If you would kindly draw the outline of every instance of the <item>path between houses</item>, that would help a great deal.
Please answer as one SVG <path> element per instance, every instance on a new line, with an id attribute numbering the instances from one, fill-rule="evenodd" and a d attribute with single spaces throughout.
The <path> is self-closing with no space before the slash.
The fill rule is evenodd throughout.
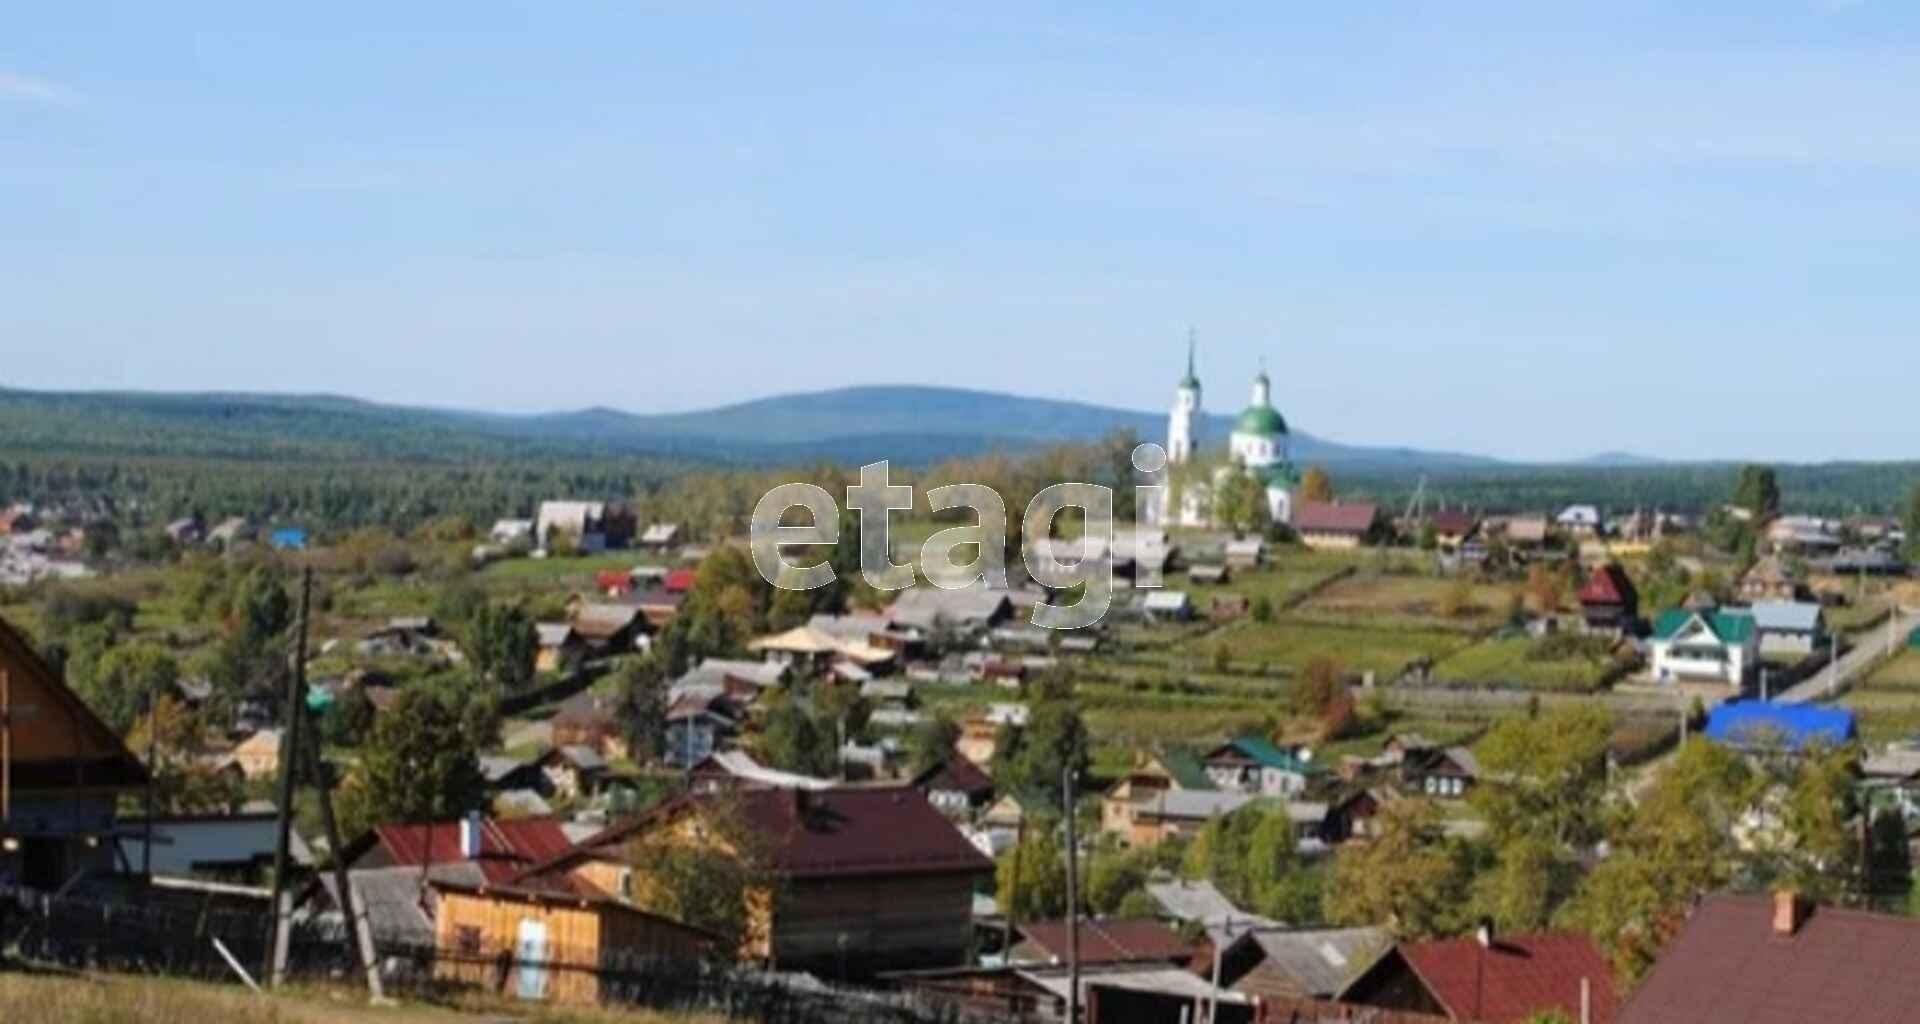
<path id="1" fill-rule="evenodd" d="M 1920 614 L 1899 608 L 1889 620 L 1889 625 L 1878 627 L 1861 635 L 1859 641 L 1836 664 L 1778 695 L 1775 700 L 1782 703 L 1803 703 L 1817 701 L 1842 693 L 1860 676 L 1869 671 L 1890 653 L 1888 637 L 1891 637 L 1892 653 L 1897 653 L 1913 630 L 1920 626 Z"/>

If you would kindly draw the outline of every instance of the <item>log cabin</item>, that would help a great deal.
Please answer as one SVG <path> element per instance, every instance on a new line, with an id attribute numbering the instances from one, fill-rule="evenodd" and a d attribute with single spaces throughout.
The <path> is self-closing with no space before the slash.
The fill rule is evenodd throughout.
<path id="1" fill-rule="evenodd" d="M 635 821 L 610 829 L 515 881 L 531 885 L 557 876 L 642 906 L 651 900 L 649 868 L 657 859 L 658 843 L 687 844 L 752 863 L 740 959 L 835 976 L 963 964 L 970 953 L 972 894 L 991 877 L 995 865 L 910 786 L 821 790 L 761 789 L 687 795 L 665 803 Z"/>

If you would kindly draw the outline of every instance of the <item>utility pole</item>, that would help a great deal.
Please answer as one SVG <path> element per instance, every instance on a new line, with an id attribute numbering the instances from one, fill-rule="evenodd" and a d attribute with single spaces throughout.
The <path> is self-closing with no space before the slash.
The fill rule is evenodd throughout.
<path id="1" fill-rule="evenodd" d="M 1012 942 L 1012 937 L 1021 881 L 1021 863 L 1024 853 L 1025 816 L 1023 811 L 1017 825 L 1012 877 L 1009 892 L 1008 905 L 1003 908 L 1003 925 L 1002 966 L 1009 965 Z"/>
<path id="2" fill-rule="evenodd" d="M 147 752 L 146 765 L 148 778 L 145 790 L 145 820 L 143 828 L 142 874 L 149 885 L 152 879 L 151 856 L 153 841 L 154 819 L 156 812 L 155 790 L 157 770 L 157 753 L 159 738 L 157 709 L 158 687 L 157 683 L 149 687 L 149 709 L 148 713 L 149 735 L 149 748 Z"/>
<path id="3" fill-rule="evenodd" d="M 336 897 L 345 927 L 344 937 L 350 958 L 364 974 L 371 1000 L 378 1002 L 385 998 L 369 921 L 353 895 L 350 876 L 342 856 L 345 849 L 332 803 L 330 782 L 316 742 L 300 743 L 302 726 L 308 716 L 306 670 L 311 618 L 312 568 L 304 569 L 294 663 L 288 687 L 287 725 L 280 752 L 280 818 L 276 852 L 273 906 L 275 925 L 266 974 L 274 988 L 284 982 L 291 924 L 291 908 L 287 906 L 286 880 L 291 827 L 291 806 L 296 777 L 302 773 L 316 790 L 335 883 Z"/>
<path id="4" fill-rule="evenodd" d="M 301 724 L 303 720 L 305 640 L 309 609 L 307 597 L 310 593 L 310 570 L 306 570 L 309 586 L 304 587 L 295 663 L 288 675 L 284 695 L 283 728 L 279 752 L 277 799 L 278 818 L 270 908 L 274 926 L 265 953 L 261 974 L 271 987 L 279 987 L 283 980 L 291 914 L 287 902 L 290 897 L 287 885 L 290 863 L 289 851 L 294 783 Z"/>
<path id="5" fill-rule="evenodd" d="M 1077 843 L 1076 839 L 1073 758 L 1069 757 L 1062 770 L 1062 781 L 1067 847 L 1067 887 L 1069 983 L 1067 1024 L 1078 1024 L 1080 1004 L 1080 981 L 1077 878 Z"/>
<path id="6" fill-rule="evenodd" d="M 1217 1023 L 1223 952 L 1225 947 L 1231 940 L 1233 925 L 1232 915 L 1228 914 L 1223 920 L 1219 933 L 1218 939 L 1213 942 L 1213 957 L 1211 977 L 1212 990 L 1208 997 L 1208 1005 L 1207 1024 Z"/>

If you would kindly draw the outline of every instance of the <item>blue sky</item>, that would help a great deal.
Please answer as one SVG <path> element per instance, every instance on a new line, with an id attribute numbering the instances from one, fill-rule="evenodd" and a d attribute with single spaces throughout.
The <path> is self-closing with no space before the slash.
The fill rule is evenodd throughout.
<path id="1" fill-rule="evenodd" d="M 1187 327 L 1198 329 L 1209 408 L 1237 407 L 1260 357 L 1273 369 L 1276 401 L 1298 428 L 1339 439 L 1553 459 L 1618 448 L 1675 457 L 1920 457 L 1910 405 L 1916 374 L 1914 268 L 1920 267 L 1920 10 L 1888 0 L 1404 4 L 1082 4 L 645 4 L 15 5 L 0 22 L 0 382 L 25 387 L 332 391 L 397 402 L 532 411 L 595 405 L 659 412 L 849 383 L 924 381 L 1162 409 L 1178 374 Z"/>

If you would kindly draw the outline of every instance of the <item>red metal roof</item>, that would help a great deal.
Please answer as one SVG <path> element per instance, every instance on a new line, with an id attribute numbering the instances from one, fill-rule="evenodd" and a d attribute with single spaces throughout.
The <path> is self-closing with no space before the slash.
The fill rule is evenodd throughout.
<path id="1" fill-rule="evenodd" d="M 1633 592 L 1633 586 L 1623 569 L 1616 563 L 1606 563 L 1595 568 L 1576 596 L 1582 604 L 1614 605 L 1627 603 L 1627 595 Z"/>
<path id="2" fill-rule="evenodd" d="M 1174 930 L 1156 919 L 1132 919 L 1082 920 L 1079 927 L 1078 960 L 1082 965 L 1160 961 L 1185 962 L 1203 947 L 1183 940 Z M 1063 920 L 1022 922 L 1019 929 L 1024 938 L 1045 956 L 1063 963 L 1069 960 L 1070 943 L 1067 923 Z"/>
<path id="3" fill-rule="evenodd" d="M 1614 1019 L 1618 1005 L 1611 965 L 1586 935 L 1567 931 L 1496 937 L 1491 947 L 1483 947 L 1475 937 L 1400 945 L 1397 951 L 1455 1019 L 1500 1024 L 1521 1021 L 1540 1010 L 1557 1008 L 1579 1020 L 1581 978 L 1587 979 L 1591 989 L 1592 1024 L 1607 1024 Z"/>
<path id="4" fill-rule="evenodd" d="M 694 585 L 696 577 L 695 570 L 688 568 L 674 569 L 666 575 L 662 585 L 665 590 L 672 593 L 679 593 L 691 590 Z"/>
<path id="5" fill-rule="evenodd" d="M 1920 973 L 1912 969 L 1920 959 L 1920 919 L 1831 907 L 1814 907 L 1792 935 L 1775 934 L 1772 896 L 1715 895 L 1700 904 L 1617 1017 L 1620 1024 L 1783 1024 L 1812 1021 L 1844 1021 L 1848 1024 L 1889 1024 L 1915 1020 L 1920 1008 Z"/>
<path id="6" fill-rule="evenodd" d="M 632 576 L 624 571 L 615 569 L 604 570 L 596 574 L 596 585 L 602 590 L 607 591 L 628 592 L 634 590 L 634 582 Z"/>
<path id="7" fill-rule="evenodd" d="M 560 855 L 572 846 L 558 822 L 545 819 L 525 819 L 506 821 L 482 819 L 481 826 L 480 856 L 475 859 L 490 883 L 505 883 L 531 866 Z M 461 825 L 460 821 L 423 824 L 377 824 L 373 831 L 394 866 L 428 866 L 466 861 L 460 847 Z"/>
<path id="8" fill-rule="evenodd" d="M 916 780 L 916 785 L 923 790 L 950 790 L 974 793 L 993 789 L 993 780 L 983 770 L 956 753 L 943 764 L 924 773 Z"/>
<path id="9" fill-rule="evenodd" d="M 1479 523 L 1479 517 L 1463 510 L 1440 510 L 1430 514 L 1428 521 L 1436 533 L 1451 535 L 1466 535 Z"/>
<path id="10" fill-rule="evenodd" d="M 1294 506 L 1291 517 L 1291 526 L 1298 532 L 1313 533 L 1366 534 L 1379 519 L 1378 505 L 1365 502 L 1348 503 L 1303 501 Z"/>

